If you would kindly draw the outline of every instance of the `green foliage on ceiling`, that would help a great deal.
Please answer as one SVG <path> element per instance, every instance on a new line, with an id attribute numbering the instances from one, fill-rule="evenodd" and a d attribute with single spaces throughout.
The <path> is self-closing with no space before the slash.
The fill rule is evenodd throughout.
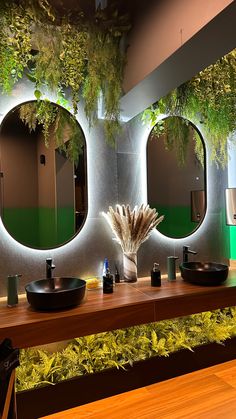
<path id="1" fill-rule="evenodd" d="M 232 135 L 236 128 L 236 120 L 235 116 L 236 102 L 236 49 L 235 49 L 208 67 L 193 78 L 180 86 L 143 113 L 142 119 L 155 127 L 154 134 L 157 138 L 162 134 L 169 134 L 167 127 L 159 120 L 162 114 L 176 115 L 183 116 L 190 119 L 194 123 L 201 123 L 204 134 L 208 142 L 210 148 L 211 158 L 218 166 L 225 167 L 227 163 L 227 141 L 233 141 Z M 179 158 L 184 160 L 185 150 L 187 145 L 186 138 L 187 140 L 184 124 L 182 124 L 183 135 L 184 141 L 181 138 L 179 127 L 172 127 L 172 137 L 176 137 L 175 149 L 179 148 L 180 152 Z M 196 143 L 196 151 L 198 156 L 200 136 L 195 137 Z M 174 145 L 170 141 L 170 146 Z"/>
<path id="2" fill-rule="evenodd" d="M 7 93 L 10 93 L 14 84 L 22 77 L 24 69 L 26 68 L 31 58 L 31 31 L 30 27 L 31 23 L 31 19 L 28 13 L 24 9 L 13 2 L 8 4 L 5 1 L 1 2 L 0 17 L 0 60 L 1 64 L 0 69 L 0 85 L 3 91 Z"/>
<path id="3" fill-rule="evenodd" d="M 20 365 L 17 369 L 16 384 L 18 391 L 35 388 L 47 384 L 54 384 L 63 380 L 82 375 L 101 371 L 107 368 L 125 368 L 137 361 L 144 360 L 154 356 L 165 356 L 182 349 L 193 350 L 194 347 L 212 342 L 221 343 L 228 339 L 236 336 L 236 307 L 210 311 L 179 318 L 143 325 L 78 338 L 71 341 L 65 349 L 60 352 L 49 353 L 45 350 L 33 348 L 21 350 L 20 357 Z"/>
<path id="4" fill-rule="evenodd" d="M 113 145 L 119 126 L 119 103 L 124 62 L 124 54 L 120 46 L 121 37 L 129 30 L 128 16 L 120 16 L 113 6 L 111 1 L 108 8 L 101 10 L 99 7 L 89 19 L 81 12 L 73 15 L 73 20 L 69 13 L 62 17 L 52 8 L 48 0 L 14 0 L 10 2 L 6 0 L 2 0 L 0 12 L 0 87 L 4 93 L 10 94 L 15 83 L 26 73 L 35 86 L 35 96 L 37 100 L 45 100 L 44 92 L 51 91 L 57 98 L 57 103 L 63 106 L 69 105 L 65 98 L 69 91 L 72 98 L 72 108 L 75 116 L 78 110 L 78 106 L 80 95 L 84 98 L 86 114 L 91 124 L 97 121 L 97 103 L 101 93 L 103 95 L 106 121 L 105 128 L 107 141 Z M 49 122 L 55 118 L 50 113 L 52 108 L 46 103 L 45 108 L 42 104 L 38 107 L 46 113 L 43 119 L 44 130 L 47 136 Z"/>

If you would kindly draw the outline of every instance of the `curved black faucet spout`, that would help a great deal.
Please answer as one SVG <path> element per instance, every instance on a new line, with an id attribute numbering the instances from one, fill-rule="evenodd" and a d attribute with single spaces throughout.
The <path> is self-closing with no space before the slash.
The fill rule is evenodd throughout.
<path id="1" fill-rule="evenodd" d="M 47 258 L 46 261 L 46 278 L 48 279 L 52 278 L 52 272 L 54 268 L 55 270 L 55 266 L 52 262 L 52 258 Z"/>
<path id="2" fill-rule="evenodd" d="M 189 246 L 183 246 L 183 262 L 188 262 L 188 254 L 192 254 L 196 255 L 197 253 L 198 252 L 189 249 Z"/>

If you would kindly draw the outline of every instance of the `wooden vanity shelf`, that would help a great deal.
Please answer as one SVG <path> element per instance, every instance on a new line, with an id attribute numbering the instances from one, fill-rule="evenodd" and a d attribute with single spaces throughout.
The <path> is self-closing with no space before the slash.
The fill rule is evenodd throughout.
<path id="1" fill-rule="evenodd" d="M 14 347 L 21 348 L 40 345 L 90 334 L 187 315 L 199 312 L 236 305 L 236 271 L 230 271 L 229 277 L 223 285 L 211 287 L 202 287 L 186 283 L 179 277 L 175 282 L 169 282 L 164 278 L 161 288 L 151 288 L 150 283 L 150 278 L 139 279 L 137 283 L 131 284 L 124 283 L 116 284 L 114 294 L 103 294 L 101 289 L 88 291 L 85 301 L 78 307 L 64 311 L 52 312 L 36 312 L 31 309 L 25 298 L 21 299 L 18 306 L 10 309 L 6 307 L 6 302 L 0 302 L 0 340 L 6 337 L 11 339 Z M 64 381 L 53 386 L 48 386 L 17 393 L 18 419 L 35 419 L 58 411 L 68 409 L 86 403 L 159 381 L 235 358 L 236 339 L 231 339 L 223 345 L 211 344 L 196 348 L 193 352 L 184 350 L 171 354 L 168 358 L 162 357 L 156 357 L 143 361 L 135 362 L 133 368 L 129 367 L 125 370 L 109 369 L 100 373 L 90 374 Z"/>
<path id="2" fill-rule="evenodd" d="M 0 341 L 7 337 L 11 339 L 14 347 L 23 348 L 45 344 L 100 332 L 112 330 L 191 314 L 236 305 L 236 271 L 230 271 L 227 281 L 222 285 L 211 287 L 204 287 L 186 283 L 180 278 L 173 282 L 169 282 L 164 278 L 161 288 L 154 288 L 150 286 L 150 278 L 139 279 L 137 283 L 131 284 L 124 283 L 116 284 L 114 294 L 103 294 L 101 289 L 87 291 L 86 299 L 81 305 L 75 308 L 56 312 L 37 312 L 32 310 L 25 299 L 20 300 L 19 305 L 13 308 L 7 308 L 4 302 L 0 302 Z"/>

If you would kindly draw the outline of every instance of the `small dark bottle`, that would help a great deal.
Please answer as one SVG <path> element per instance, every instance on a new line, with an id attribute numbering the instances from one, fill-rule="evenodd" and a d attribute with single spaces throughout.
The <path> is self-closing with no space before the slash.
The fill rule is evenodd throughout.
<path id="1" fill-rule="evenodd" d="M 153 269 L 151 271 L 151 286 L 156 287 L 160 287 L 161 285 L 161 273 L 158 267 L 159 267 L 159 265 L 158 263 L 154 263 Z"/>
<path id="2" fill-rule="evenodd" d="M 120 276 L 117 266 L 115 266 L 115 283 L 120 283 Z"/>
<path id="3" fill-rule="evenodd" d="M 113 293 L 113 275 L 110 274 L 110 272 L 109 268 L 106 269 L 106 273 L 103 277 L 103 293 L 108 294 Z"/>

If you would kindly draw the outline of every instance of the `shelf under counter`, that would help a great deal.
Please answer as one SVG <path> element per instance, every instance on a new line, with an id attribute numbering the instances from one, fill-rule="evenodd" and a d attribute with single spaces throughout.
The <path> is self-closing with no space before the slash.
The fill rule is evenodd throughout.
<path id="1" fill-rule="evenodd" d="M 155 312 L 155 321 L 157 321 L 179 317 L 201 312 L 225 307 L 236 306 L 236 270 L 230 270 L 227 280 L 223 284 L 215 286 L 201 286 L 185 282 L 179 275 L 175 281 L 162 280 L 162 286 L 157 288 L 150 286 L 150 279 L 144 278 L 139 279 L 138 282 L 133 284 L 132 286 L 147 295 L 154 300 Z"/>
<path id="2" fill-rule="evenodd" d="M 187 283 L 179 277 L 174 281 L 162 280 L 162 286 L 157 288 L 150 287 L 150 278 L 142 278 L 132 284 L 124 283 L 116 284 L 113 294 L 103 294 L 102 289 L 92 290 L 87 290 L 86 297 L 82 304 L 77 307 L 62 311 L 42 312 L 36 312 L 29 306 L 25 298 L 21 298 L 18 306 L 11 308 L 6 307 L 6 302 L 0 301 L 0 341 L 7 337 L 11 339 L 14 346 L 21 348 L 35 346 L 86 335 L 157 321 L 230 306 L 236 305 L 236 270 L 229 271 L 229 276 L 225 283 L 219 286 L 205 287 Z"/>

